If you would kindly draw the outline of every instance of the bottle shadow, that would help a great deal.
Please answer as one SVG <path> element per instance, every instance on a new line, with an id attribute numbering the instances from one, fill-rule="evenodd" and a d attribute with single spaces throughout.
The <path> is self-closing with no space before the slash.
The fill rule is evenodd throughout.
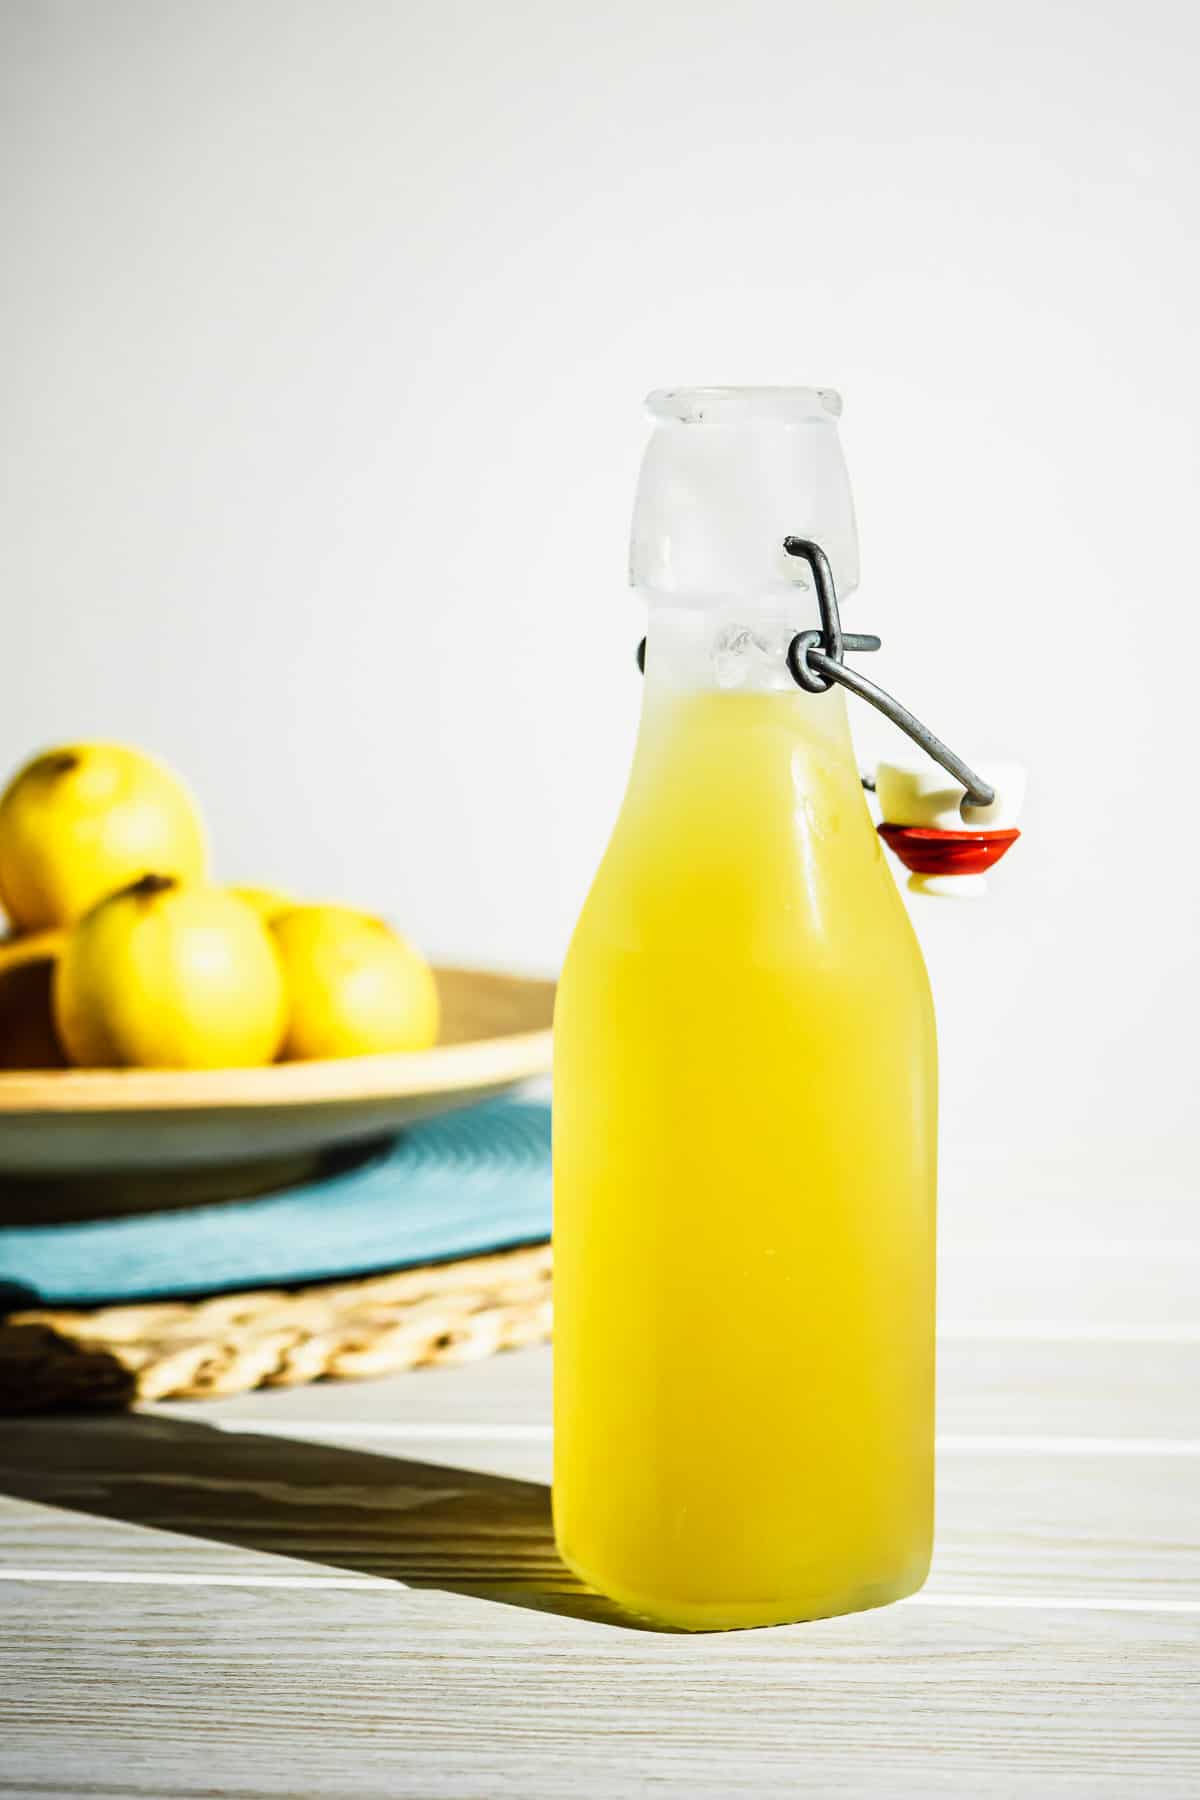
<path id="1" fill-rule="evenodd" d="M 146 1414 L 7 1419 L 0 1434 L 0 1489 L 12 1496 L 96 1517 L 342 1571 L 632 1630 L 660 1631 L 589 1589 L 563 1565 L 555 1549 L 548 1487 L 541 1483 L 300 1439 L 230 1430 Z M 259 1567 L 253 1573 L 288 1573 Z"/>

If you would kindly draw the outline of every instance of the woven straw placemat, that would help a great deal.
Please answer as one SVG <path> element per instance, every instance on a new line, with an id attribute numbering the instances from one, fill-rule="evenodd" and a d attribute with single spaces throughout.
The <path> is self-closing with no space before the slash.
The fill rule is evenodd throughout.
<path id="1" fill-rule="evenodd" d="M 548 1243 L 358 1280 L 287 1290 L 262 1290 L 206 1299 L 114 1306 L 91 1310 L 32 1310 L 11 1314 L 0 1326 L 0 1410 L 31 1412 L 66 1407 L 114 1407 L 144 1401 L 231 1395 L 262 1386 L 296 1386 L 324 1378 L 359 1378 L 481 1359 L 499 1350 L 547 1340 L 551 1329 L 551 1252 Z"/>

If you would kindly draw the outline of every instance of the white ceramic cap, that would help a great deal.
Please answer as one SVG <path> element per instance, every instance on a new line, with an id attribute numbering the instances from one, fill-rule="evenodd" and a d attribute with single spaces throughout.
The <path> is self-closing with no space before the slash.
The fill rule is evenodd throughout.
<path id="1" fill-rule="evenodd" d="M 883 821 L 897 825 L 949 831 L 1006 829 L 1017 824 L 1024 802 L 1027 772 L 1022 765 L 1011 763 L 974 764 L 976 771 L 995 791 L 995 801 L 988 807 L 971 806 L 961 785 L 928 758 L 919 764 L 880 762 L 876 772 L 876 793 Z"/>

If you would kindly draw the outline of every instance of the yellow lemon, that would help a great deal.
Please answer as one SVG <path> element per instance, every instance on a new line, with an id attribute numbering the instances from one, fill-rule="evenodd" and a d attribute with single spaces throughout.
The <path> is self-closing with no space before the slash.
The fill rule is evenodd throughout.
<path id="1" fill-rule="evenodd" d="M 295 897 L 281 890 L 248 885 L 236 885 L 227 890 L 252 907 L 265 922 L 270 923 L 282 913 L 295 908 L 299 904 Z"/>
<path id="2" fill-rule="evenodd" d="M 142 752 L 112 744 L 79 744 L 46 752 L 22 768 L 0 798 L 0 900 L 15 926 L 28 931 L 74 922 L 99 900 L 148 872 L 193 880 L 204 878 L 207 857 L 203 827 L 189 792 L 169 769 Z"/>
<path id="3" fill-rule="evenodd" d="M 437 991 L 431 970 L 418 952 L 382 921 L 342 906 L 301 906 L 276 917 L 271 927 L 285 973 L 289 1017 L 282 1055 L 293 1059 L 326 1058 L 429 1048 L 436 1040 L 439 1013 Z"/>
<path id="4" fill-rule="evenodd" d="M 248 904 L 214 887 L 184 885 L 170 877 L 150 875 L 102 901 L 76 925 L 66 940 L 54 978 L 54 1014 L 58 1035 L 69 1059 L 78 1066 L 204 1068 L 256 1066 L 270 1062 L 278 1052 L 287 1018 L 283 974 L 268 928 Z"/>

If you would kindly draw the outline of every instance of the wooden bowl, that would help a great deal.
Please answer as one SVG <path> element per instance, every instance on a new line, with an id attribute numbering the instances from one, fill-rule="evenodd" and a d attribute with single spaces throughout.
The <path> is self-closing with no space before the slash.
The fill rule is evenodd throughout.
<path id="1" fill-rule="evenodd" d="M 33 1069 L 0 1071 L 0 1185 L 14 1202 L 30 1184 L 81 1182 L 156 1204 L 261 1191 L 307 1174 L 324 1151 L 384 1137 L 415 1121 L 500 1094 L 550 1069 L 554 982 L 469 969 L 437 968 L 442 1011 L 441 1041 L 427 1052 L 277 1064 L 261 1068 L 213 1071 Z M 52 934 L 0 946 L 0 976 L 52 962 L 58 942 Z M 0 1218 L 16 1216 L 0 1195 Z"/>

